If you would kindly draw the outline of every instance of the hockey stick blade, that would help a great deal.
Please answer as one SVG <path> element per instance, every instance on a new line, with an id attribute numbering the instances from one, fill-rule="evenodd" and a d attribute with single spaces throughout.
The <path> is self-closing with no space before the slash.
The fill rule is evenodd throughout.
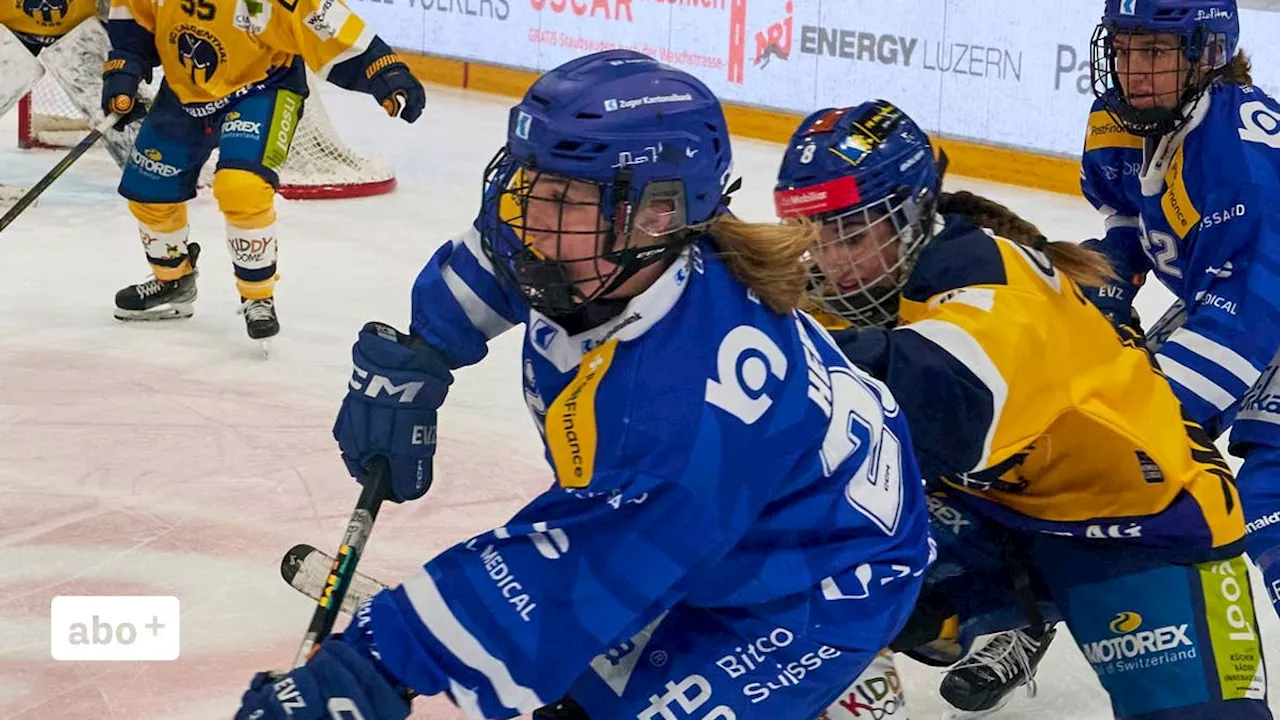
<path id="1" fill-rule="evenodd" d="M 282 559 L 280 569 L 282 578 L 294 589 L 312 600 L 319 600 L 323 594 L 334 560 L 332 556 L 310 545 L 300 543 L 288 551 Z M 351 614 L 360 604 L 387 586 L 357 570 L 353 576 L 340 608 L 341 612 Z"/>
<path id="2" fill-rule="evenodd" d="M 318 601 L 324 593 L 330 571 L 334 564 L 334 558 L 314 547 L 306 544 L 299 544 L 290 549 L 281 560 L 281 576 L 291 587 L 310 599 Z M 364 602 L 388 586 L 356 570 L 352 575 L 340 607 L 341 612 L 352 614 Z M 417 695 L 414 691 L 408 691 L 409 699 Z"/>
<path id="3" fill-rule="evenodd" d="M 60 161 L 13 205 L 0 219 L 0 233 L 6 228 L 54 182 L 98 141 L 104 133 L 119 121 L 119 115 L 113 113 L 107 116 L 96 126 Z"/>

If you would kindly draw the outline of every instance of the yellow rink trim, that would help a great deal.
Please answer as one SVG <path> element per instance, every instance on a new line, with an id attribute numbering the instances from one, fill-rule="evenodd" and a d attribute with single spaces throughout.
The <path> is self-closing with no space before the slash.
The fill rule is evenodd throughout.
<path id="1" fill-rule="evenodd" d="M 1035 153 L 957 140 L 935 138 L 935 143 L 946 152 L 950 160 L 949 172 L 966 177 L 1078 196 L 1080 192 L 1080 167 L 1077 159 Z M 403 59 L 418 78 L 425 82 L 520 98 L 537 77 L 538 73 L 499 66 L 399 51 Z M 779 111 L 725 103 L 725 112 L 731 133 L 739 136 L 779 143 L 786 143 L 803 116 Z M 1087 119 L 1081 118 L 1082 133 Z"/>

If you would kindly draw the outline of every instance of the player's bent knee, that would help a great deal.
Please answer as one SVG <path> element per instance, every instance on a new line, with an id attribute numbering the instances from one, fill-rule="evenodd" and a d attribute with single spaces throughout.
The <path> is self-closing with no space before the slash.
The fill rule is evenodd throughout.
<path id="1" fill-rule="evenodd" d="M 144 203 L 130 200 L 128 204 L 130 211 L 139 223 L 157 232 L 168 233 L 179 231 L 186 227 L 188 223 L 186 203 Z"/>
<path id="2" fill-rule="evenodd" d="M 219 169 L 215 174 L 213 185 L 213 193 L 221 211 L 232 226 L 247 229 L 261 229 L 272 225 L 276 219 L 274 204 L 275 189 L 264 178 L 250 171 L 235 168 Z"/>

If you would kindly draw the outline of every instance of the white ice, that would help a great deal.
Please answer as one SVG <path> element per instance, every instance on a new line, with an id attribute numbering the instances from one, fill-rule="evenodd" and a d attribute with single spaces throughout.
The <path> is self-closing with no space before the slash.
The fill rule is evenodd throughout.
<path id="1" fill-rule="evenodd" d="M 371 318 L 406 326 L 410 283 L 437 245 L 471 221 L 480 196 L 482 168 L 502 143 L 509 100 L 430 87 L 428 111 L 416 126 L 389 120 L 371 100 L 327 87 L 323 98 L 344 140 L 358 150 L 394 160 L 401 185 L 395 194 L 359 201 L 281 202 L 279 310 L 283 331 L 266 361 L 245 336 L 216 205 L 206 192 L 191 204 L 192 239 L 205 244 L 196 315 L 187 322 L 121 325 L 111 318 L 112 294 L 147 275 L 133 220 L 115 190 L 117 172 L 103 151 L 96 149 L 51 188 L 40 202 L 0 235 L 0 676 L 0 717 L 27 720 L 62 718 L 229 718 L 253 672 L 290 663 L 313 605 L 280 582 L 277 566 L 282 553 L 298 541 L 335 548 L 358 491 L 339 461 L 329 432 L 349 374 L 349 347 L 360 325 Z M 393 580 L 448 545 L 500 524 L 551 480 L 520 389 L 517 333 L 496 340 L 487 361 L 459 373 L 442 416 L 434 490 L 421 502 L 384 509 L 362 568 Z M 49 609 L 54 595 L 177 595 L 182 603 L 181 659 L 150 663 L 71 663 L 51 661 Z M 1064 631 L 1041 669 L 1038 698 L 1019 696 L 1000 718 L 1108 718 L 1110 706 L 1091 670 Z M 1014 207 L 1055 238 L 1075 240 L 1097 235 L 1102 223 L 1083 200 L 952 178 L 949 185 L 980 190 Z M 747 218 L 771 218 L 770 190 L 781 148 L 744 140 L 736 142 L 737 170 L 747 181 L 732 207 Z M 31 184 L 59 159 L 54 151 L 17 151 L 13 115 L 0 121 L 0 183 Z M 944 706 L 936 694 L 939 672 L 902 659 L 912 718 L 939 718 Z M 1171 297 L 1160 288 L 1144 290 L 1138 304 L 1147 319 L 1155 319 Z M 418 700 L 416 718 L 461 717 L 440 699 Z M 1260 595 L 1261 630 L 1280 639 L 1275 616 Z"/>

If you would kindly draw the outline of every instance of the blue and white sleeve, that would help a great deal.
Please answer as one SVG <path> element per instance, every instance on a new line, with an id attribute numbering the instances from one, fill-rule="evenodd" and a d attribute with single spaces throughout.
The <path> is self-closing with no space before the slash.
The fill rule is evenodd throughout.
<path id="1" fill-rule="evenodd" d="M 637 474 L 594 477 L 591 495 L 574 495 L 556 488 L 543 495 L 506 525 L 447 550 L 395 588 L 376 595 L 364 615 L 364 630 L 371 632 L 381 664 L 392 675 L 421 694 L 445 693 L 471 717 L 495 718 L 514 717 L 559 699 L 596 656 L 638 631 L 683 597 L 694 569 L 721 556 L 733 545 L 701 500 L 684 485 Z"/>
<path id="2" fill-rule="evenodd" d="M 1232 423 L 1243 398 L 1259 379 L 1280 346 L 1280 212 L 1262 187 L 1250 186 L 1237 187 L 1208 200 L 1194 254 L 1187 265 L 1185 299 L 1190 298 L 1188 320 L 1162 344 L 1156 359 L 1191 420 L 1201 424 L 1211 436 L 1218 436 Z M 1232 216 L 1222 214 L 1230 207 Z"/>
<path id="3" fill-rule="evenodd" d="M 413 287 L 411 332 L 424 339 L 447 356 L 455 367 L 475 364 L 486 355 L 488 341 L 527 319 L 529 310 L 524 302 L 500 282 L 489 259 L 482 250 L 480 233 L 473 227 L 440 248 L 419 274 Z"/>
<path id="4" fill-rule="evenodd" d="M 1125 196 L 1123 168 L 1130 159 L 1127 155 L 1137 155 L 1140 160 L 1140 151 L 1124 148 L 1102 148 L 1086 151 L 1082 159 L 1081 172 L 1081 189 L 1084 196 L 1104 217 L 1104 235 L 1096 249 L 1106 255 L 1121 278 L 1138 284 L 1152 266 L 1142 250 L 1140 235 L 1139 208 Z"/>

